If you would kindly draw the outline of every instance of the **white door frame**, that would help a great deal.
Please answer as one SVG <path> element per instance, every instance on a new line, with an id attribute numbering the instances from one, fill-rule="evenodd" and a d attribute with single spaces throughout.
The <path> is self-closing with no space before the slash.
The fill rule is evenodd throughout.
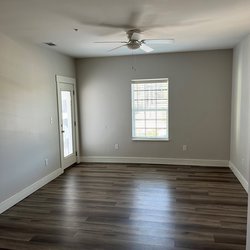
<path id="1" fill-rule="evenodd" d="M 75 136 L 76 158 L 76 162 L 79 163 L 80 163 L 80 159 L 79 140 L 79 131 L 78 114 L 77 103 L 76 96 L 77 98 L 76 80 L 73 78 L 57 75 L 56 74 L 57 93 L 57 97 L 58 115 L 58 120 L 59 136 L 60 154 L 61 168 L 64 169 L 63 166 L 63 156 L 62 151 L 63 153 L 62 144 L 62 137 L 61 128 L 60 123 L 61 125 L 60 116 L 61 116 L 60 111 L 60 102 L 59 104 L 60 96 L 60 83 L 69 84 L 73 85 L 74 103 L 74 108 L 75 114 L 74 112 L 75 122 L 75 127 L 74 125 L 75 131 Z"/>

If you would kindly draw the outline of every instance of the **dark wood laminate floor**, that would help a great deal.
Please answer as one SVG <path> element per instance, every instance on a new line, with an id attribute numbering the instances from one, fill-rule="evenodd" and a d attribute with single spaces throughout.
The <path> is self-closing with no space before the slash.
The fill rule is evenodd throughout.
<path id="1" fill-rule="evenodd" d="M 198 249 L 229 250 L 245 250 L 247 213 L 247 195 L 237 180 L 228 168 L 189 167 L 185 166 L 126 165 L 118 164 L 82 164 L 66 170 L 64 174 L 1 215 L 0 216 L 0 249 L 7 249 L 94 249 L 163 250 L 194 250 Z"/>

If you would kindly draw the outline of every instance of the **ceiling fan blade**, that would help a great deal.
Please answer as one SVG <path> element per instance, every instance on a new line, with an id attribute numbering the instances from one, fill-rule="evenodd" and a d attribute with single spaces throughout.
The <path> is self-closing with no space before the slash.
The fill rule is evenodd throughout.
<path id="1" fill-rule="evenodd" d="M 143 42 L 141 43 L 148 44 L 173 44 L 175 40 L 173 39 L 145 39 L 141 41 Z"/>
<path id="2" fill-rule="evenodd" d="M 93 42 L 95 43 L 99 43 L 103 44 L 108 43 L 120 43 L 125 44 L 128 42 L 124 41 L 106 41 L 102 42 Z"/>
<path id="3" fill-rule="evenodd" d="M 149 53 L 147 52 L 151 52 L 154 50 L 152 48 L 143 43 L 142 43 L 140 47 L 140 49 L 141 49 L 146 52 Z"/>
<path id="4" fill-rule="evenodd" d="M 107 23 L 97 23 L 96 26 L 111 28 L 117 29 L 121 29 L 125 30 L 133 28 L 133 26 L 125 24 L 119 24 L 121 25 L 117 24 L 119 25 Z"/>
<path id="5" fill-rule="evenodd" d="M 107 51 L 110 52 L 116 50 L 122 47 L 127 46 L 127 44 L 125 44 L 120 46 L 119 46 L 109 50 Z"/>
<path id="6" fill-rule="evenodd" d="M 137 9 L 132 11 L 128 16 L 128 18 L 127 22 L 118 24 L 117 23 L 97 21 L 93 16 L 93 20 L 82 19 L 82 17 L 80 22 L 84 25 L 99 27 L 103 27 L 112 29 L 125 30 L 125 31 L 138 28 L 146 26 L 150 24 L 152 24 L 152 6 L 150 5 L 140 5 Z"/>

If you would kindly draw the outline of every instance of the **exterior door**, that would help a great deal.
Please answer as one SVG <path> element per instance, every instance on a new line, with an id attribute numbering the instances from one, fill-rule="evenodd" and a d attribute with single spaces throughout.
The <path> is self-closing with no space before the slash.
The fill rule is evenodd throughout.
<path id="1" fill-rule="evenodd" d="M 76 116 L 75 103 L 76 105 L 75 98 L 75 85 L 71 83 L 67 83 L 60 81 L 57 82 L 58 90 L 59 124 L 60 139 L 61 161 L 62 168 L 64 169 L 68 167 L 77 162 L 77 148 L 76 141 L 77 143 L 76 136 Z"/>

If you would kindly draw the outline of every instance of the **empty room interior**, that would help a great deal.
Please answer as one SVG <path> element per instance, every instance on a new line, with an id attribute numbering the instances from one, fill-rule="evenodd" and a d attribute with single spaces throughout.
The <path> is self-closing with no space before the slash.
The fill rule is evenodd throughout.
<path id="1" fill-rule="evenodd" d="M 250 157 L 250 0 L 125 0 L 0 0 L 0 249 L 31 249 L 46 250 L 67 249 L 100 250 L 250 250 L 250 225 L 248 200 Z"/>

